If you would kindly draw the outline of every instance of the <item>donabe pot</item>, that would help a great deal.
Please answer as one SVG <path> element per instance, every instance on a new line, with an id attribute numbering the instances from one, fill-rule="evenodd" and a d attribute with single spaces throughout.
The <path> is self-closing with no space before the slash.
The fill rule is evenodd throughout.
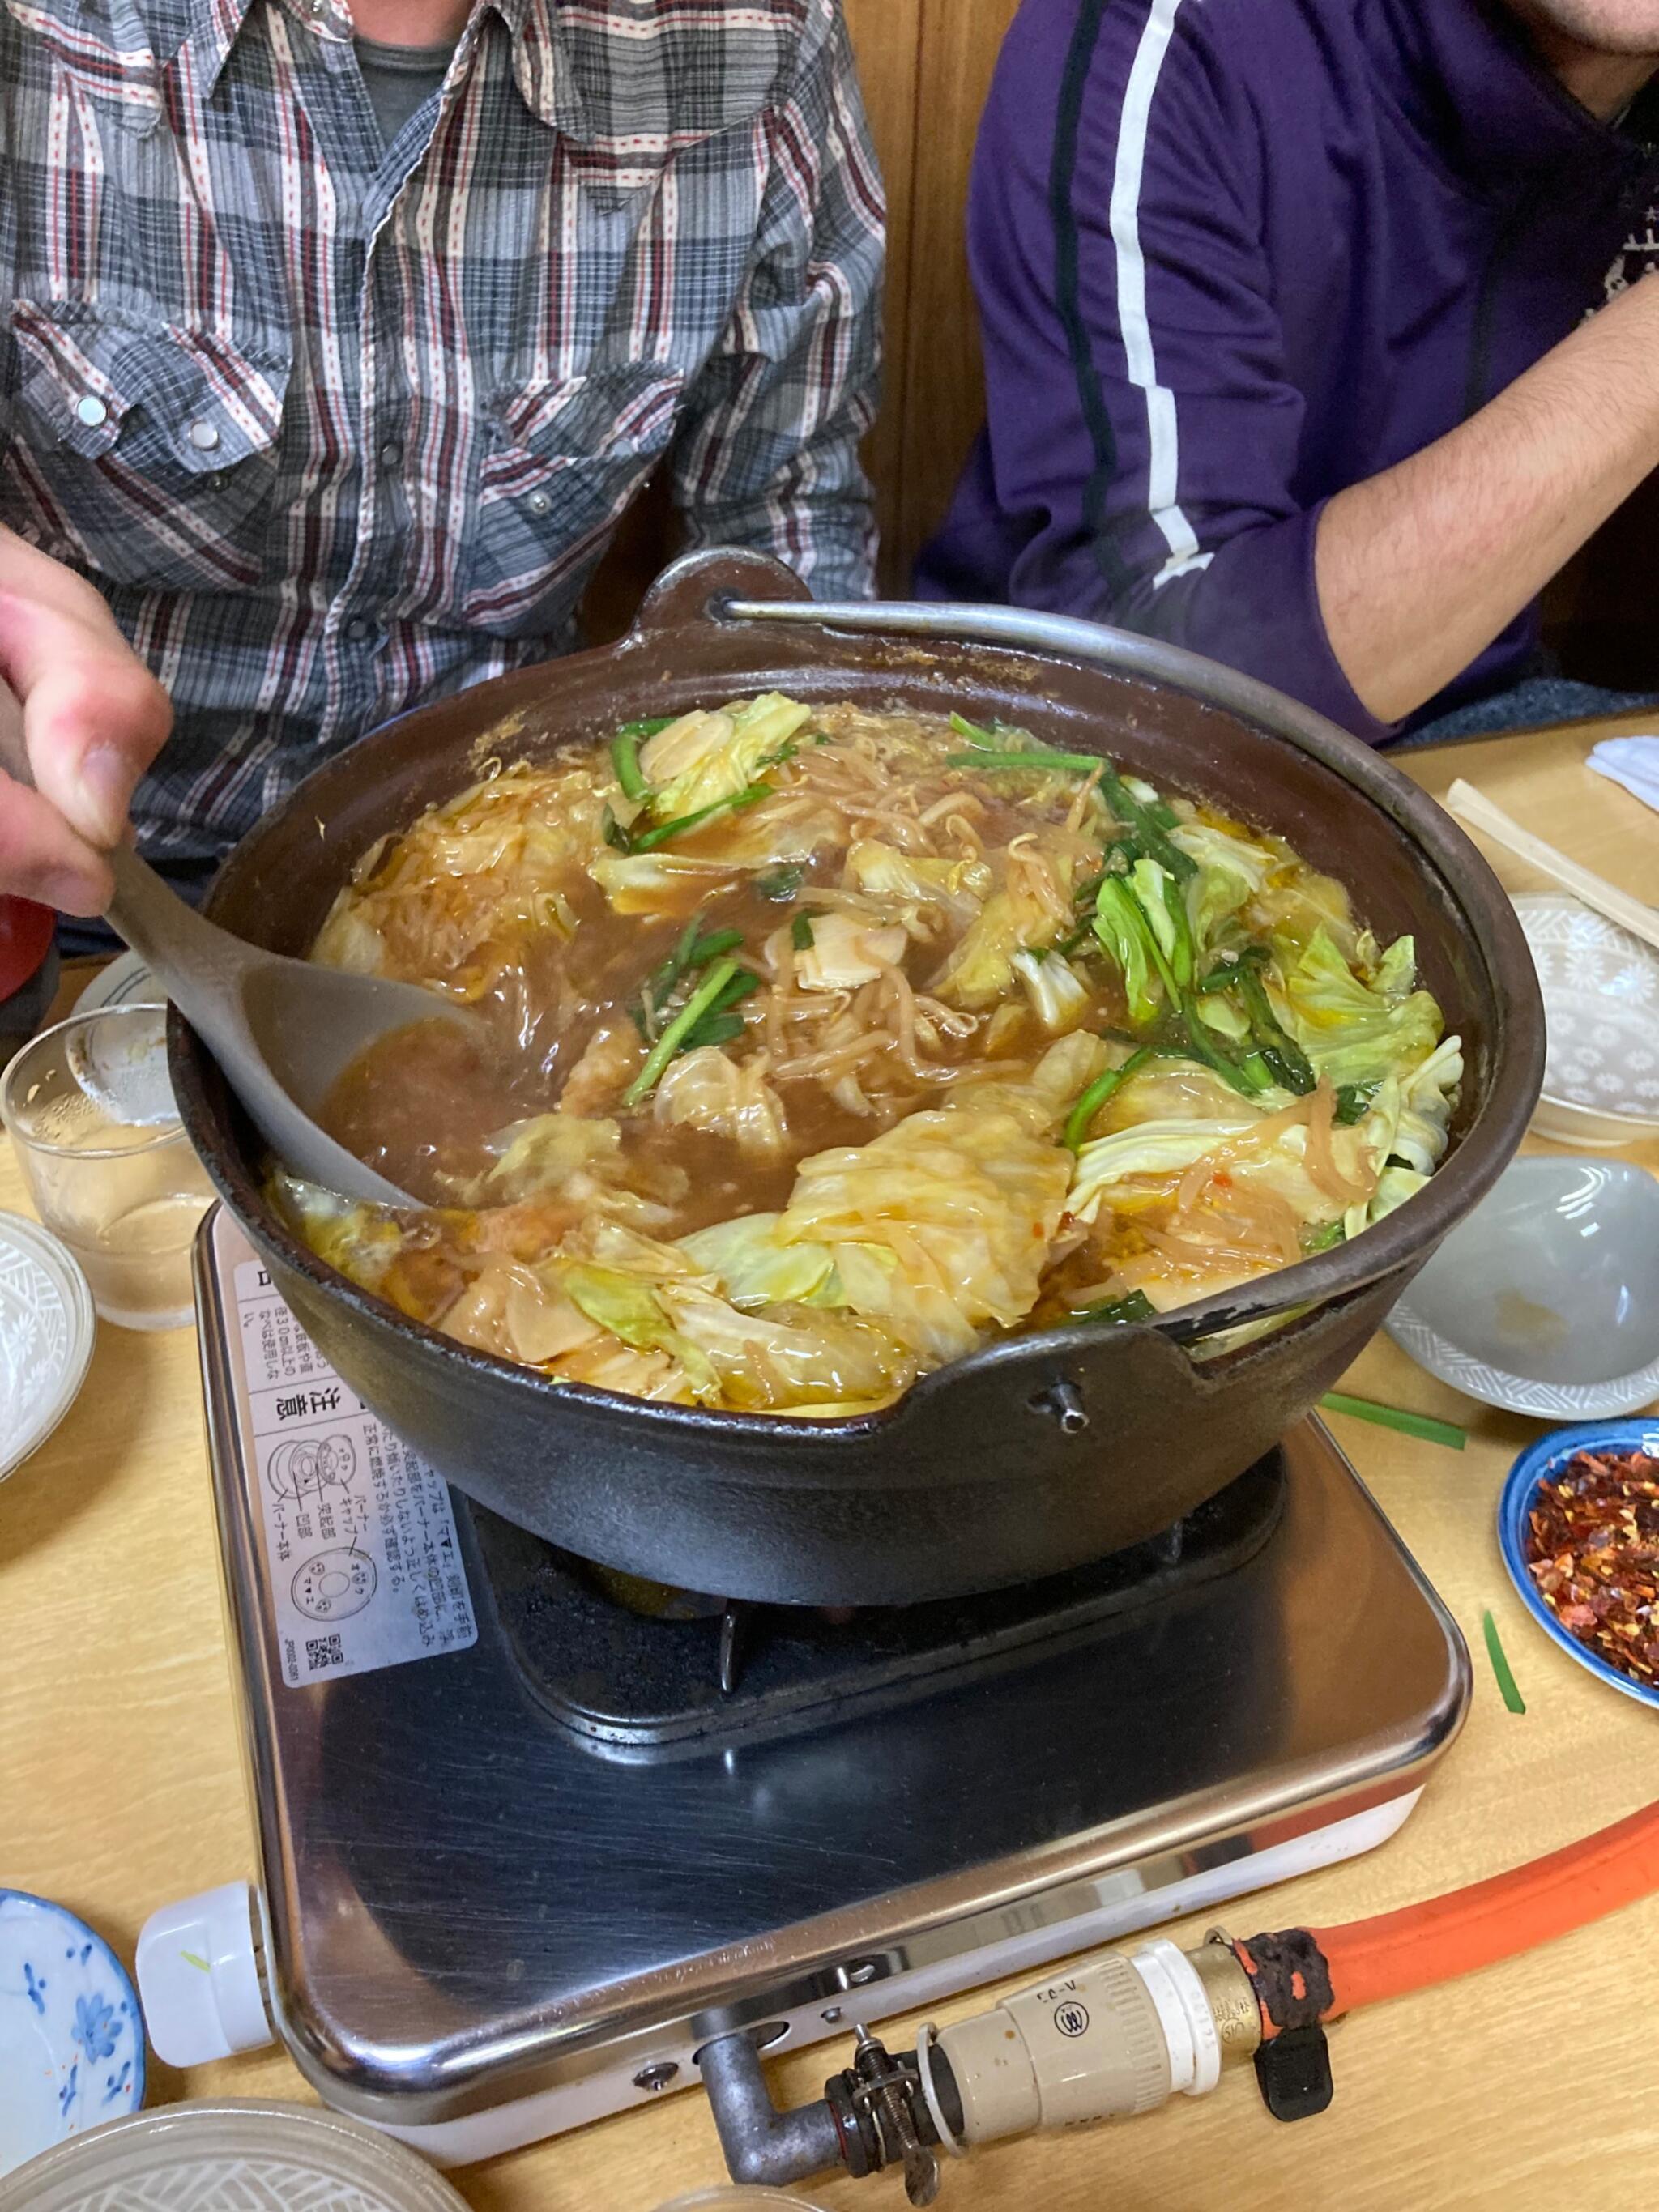
<path id="1" fill-rule="evenodd" d="M 840 609 L 832 622 L 767 619 L 766 605 L 804 599 L 799 582 L 763 556 L 705 552 L 667 570 L 622 642 L 507 677 L 410 714 L 322 766 L 236 848 L 207 902 L 212 919 L 252 942 L 287 954 L 305 951 L 355 860 L 373 841 L 466 786 L 491 755 L 542 762 L 629 720 L 774 688 L 809 701 L 963 713 L 1023 725 L 1044 744 L 1094 751 L 1283 836 L 1351 889 L 1358 913 L 1383 939 L 1413 934 L 1423 977 L 1465 1042 L 1466 1075 L 1449 1155 L 1425 1190 L 1360 1238 L 1149 1327 L 1079 1327 L 1000 1340 L 928 1376 L 881 1413 L 830 1424 L 656 1405 L 549 1378 L 452 1341 L 349 1282 L 311 1255 L 264 1202 L 261 1146 L 204 1047 L 175 1016 L 171 1042 L 173 1079 L 185 1126 L 220 1193 L 310 1335 L 352 1388 L 453 1484 L 503 1516 L 611 1568 L 725 1596 L 820 1604 L 900 1602 L 994 1587 L 1065 1570 L 1146 1538 L 1196 1507 L 1270 1447 L 1340 1374 L 1442 1237 L 1485 1193 L 1516 1149 L 1540 1085 L 1544 1028 L 1530 958 L 1510 904 L 1476 851 L 1436 805 L 1359 743 L 1277 693 L 1182 651 L 1090 625 L 989 609 Z M 1239 1350 L 1196 1360 L 1184 1346 L 1207 1333 L 1285 1315 L 1279 1327 Z M 925 623 L 932 635 L 889 634 L 882 626 Z M 939 635 L 952 626 L 1015 641 Z"/>

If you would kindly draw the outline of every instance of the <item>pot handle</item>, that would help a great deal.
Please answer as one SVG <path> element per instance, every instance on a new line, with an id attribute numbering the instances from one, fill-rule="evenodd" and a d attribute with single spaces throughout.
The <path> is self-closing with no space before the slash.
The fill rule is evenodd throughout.
<path id="1" fill-rule="evenodd" d="M 913 1424 L 932 1437 L 939 1422 L 948 1422 L 967 1451 L 975 1437 L 1000 1433 L 1009 1412 L 1021 1412 L 1054 1424 L 1066 1436 L 1079 1436 L 1106 1419 L 1119 1443 L 1134 1423 L 1150 1435 L 1190 1415 L 1207 1422 L 1221 1393 L 1236 1389 L 1243 1371 L 1269 1372 L 1277 1340 L 1270 1334 L 1238 1350 L 1240 1361 L 1218 1370 L 1188 1356 L 1182 1342 L 1212 1332 L 1212 1326 L 1186 1328 L 1183 1314 L 1170 1316 L 1170 1326 L 1150 1323 L 1051 1330 L 1003 1339 L 921 1378 L 887 1414 L 897 1438 Z M 1301 1342 L 1301 1368 L 1318 1363 L 1320 1346 L 1340 1338 L 1349 1310 L 1372 1293 L 1370 1282 L 1321 1302 Z M 1285 1402 L 1279 1428 L 1307 1410 L 1307 1401 Z"/>
<path id="2" fill-rule="evenodd" d="M 1169 650 L 1135 634 L 1075 617 L 1003 605 L 943 602 L 883 601 L 799 602 L 805 589 L 787 597 L 769 592 L 753 597 L 727 596 L 708 611 L 728 621 L 805 623 L 872 633 L 906 635 L 1037 650 L 1059 656 L 1109 659 L 1114 665 L 1133 667 L 1136 646 L 1147 647 L 1146 673 L 1165 676 Z"/>
<path id="3" fill-rule="evenodd" d="M 737 601 L 748 607 L 781 610 L 798 602 L 807 620 L 817 619 L 807 586 L 792 570 L 769 555 L 744 549 L 716 547 L 683 555 L 664 568 L 643 596 L 629 635 L 630 640 L 710 622 Z"/>

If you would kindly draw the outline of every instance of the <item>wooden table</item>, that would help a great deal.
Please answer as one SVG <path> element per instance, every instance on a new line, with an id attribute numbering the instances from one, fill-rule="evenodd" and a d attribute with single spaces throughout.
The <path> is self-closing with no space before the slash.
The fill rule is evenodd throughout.
<path id="1" fill-rule="evenodd" d="M 105 1932 L 129 1960 L 140 1923 L 160 1901 L 252 1872 L 251 1833 L 228 1673 L 192 1335 L 145 1337 L 104 1328 L 87 1389 L 53 1440 L 0 1491 L 0 1881 L 59 1898 Z M 994 2148 L 947 2172 L 945 2202 L 959 2212 L 1042 2204 L 1055 2212 L 1240 2212 L 1316 2196 L 1324 2212 L 1632 2206 L 1647 2199 L 1659 2153 L 1659 1900 L 1595 1929 L 1458 1984 L 1358 2016 L 1335 2033 L 1336 2103 L 1322 2119 L 1287 2129 L 1267 2117 L 1248 2075 L 1130 2124 Z M 1379 1338 L 1346 1378 L 1354 1391 L 1464 1423 L 1471 1438 L 1462 1455 L 1339 1418 L 1337 1435 L 1460 1621 L 1475 1656 L 1475 1692 L 1469 1724 L 1402 1833 L 1381 1851 L 1234 1908 L 1237 1927 L 1343 1921 L 1450 1888 L 1559 1845 L 1659 1795 L 1659 1718 L 1594 1681 L 1534 1627 L 1508 1585 L 1493 1540 L 1494 1498 L 1513 1455 L 1540 1432 L 1534 1424 L 1469 1406 Z M 725 2177 L 705 2103 L 690 2094 L 475 2169 L 459 2179 L 477 2212 L 638 2212 Z M 1407 766 L 1432 791 L 1463 774 L 1524 823 L 1635 892 L 1652 895 L 1659 845 L 1656 817 L 1581 764 L 1591 742 L 1623 724 L 1576 726 L 1407 757 Z M 231 2093 L 288 2098 L 308 2094 L 285 2056 L 269 2051 L 182 2075 L 155 2066 L 151 2101 Z M 1515 1717 L 1504 1708 L 1480 1643 L 1484 1607 L 1494 1611 L 1528 1710 Z M 893 2179 L 818 2183 L 808 2192 L 831 2209 L 902 2204 Z M 835 2045 L 779 2061 L 775 2088 L 791 2100 L 817 2094 Z M 23 1203 L 9 1154 L 0 1158 L 0 1206 Z M 939 2010 L 941 2019 L 985 2003 L 984 1992 Z"/>

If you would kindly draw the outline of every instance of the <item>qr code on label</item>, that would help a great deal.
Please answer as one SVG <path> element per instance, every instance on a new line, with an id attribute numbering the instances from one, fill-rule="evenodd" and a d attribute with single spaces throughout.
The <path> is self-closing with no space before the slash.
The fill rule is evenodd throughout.
<path id="1" fill-rule="evenodd" d="M 307 1640 L 306 1646 L 308 1670 L 313 1672 L 343 1665 L 345 1662 L 340 1633 L 334 1633 Z"/>

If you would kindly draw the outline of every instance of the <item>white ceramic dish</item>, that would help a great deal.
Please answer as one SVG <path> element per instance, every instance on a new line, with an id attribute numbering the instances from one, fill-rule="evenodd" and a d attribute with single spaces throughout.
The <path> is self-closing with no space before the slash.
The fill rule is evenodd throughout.
<path id="1" fill-rule="evenodd" d="M 79 2142 L 61 2145 L 0 2185 L 0 2212 L 467 2212 L 464 2199 L 415 2154 L 359 2123 L 324 2109 L 252 2100 L 165 2106 L 97 2130 Z"/>
<path id="2" fill-rule="evenodd" d="M 165 995 L 155 984 L 150 969 L 139 955 L 129 951 L 100 970 L 77 1000 L 73 1012 L 88 1012 L 109 1006 L 132 1003 L 161 1003 Z"/>
<path id="3" fill-rule="evenodd" d="M 108 2120 L 137 2112 L 146 2085 L 144 2042 L 138 2002 L 124 1969 L 101 1938 L 64 1907 L 25 1893 L 0 1888 L 0 2176 Z M 35 2199 L 0 2180 L 0 2204 L 34 2205 Z"/>
<path id="4" fill-rule="evenodd" d="M 0 1480 L 11 1473 L 50 1436 L 73 1402 L 83 1382 L 95 1340 L 95 1316 L 89 1288 L 79 1265 L 63 1244 L 36 1223 L 21 1216 L 0 1212 Z"/>
<path id="5" fill-rule="evenodd" d="M 1510 1410 L 1554 1420 L 1604 1419 L 1640 1410 L 1659 1398 L 1659 1180 L 1623 1162 L 1539 1157 L 1513 1162 L 1485 1200 L 1448 1236 L 1387 1319 L 1386 1330 L 1420 1365 L 1469 1396 Z"/>
<path id="6" fill-rule="evenodd" d="M 1567 896 L 1548 893 L 1517 896 L 1513 902 L 1534 960 L 1545 1007 L 1548 1051 L 1542 1096 L 1532 1125 L 1536 1133 L 1565 1143 L 1612 1149 L 1659 1138 L 1659 953 Z"/>

